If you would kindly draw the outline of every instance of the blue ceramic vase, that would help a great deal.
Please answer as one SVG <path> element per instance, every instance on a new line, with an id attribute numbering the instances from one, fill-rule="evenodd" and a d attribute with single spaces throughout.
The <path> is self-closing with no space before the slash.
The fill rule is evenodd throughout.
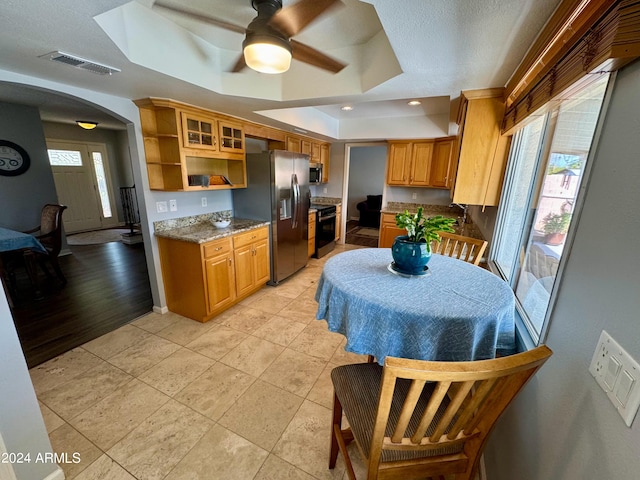
<path id="1" fill-rule="evenodd" d="M 409 240 L 407 236 L 397 236 L 392 246 L 392 255 L 394 262 L 394 268 L 399 272 L 410 275 L 421 275 L 425 273 L 427 264 L 431 257 L 431 252 L 427 250 L 427 244 L 424 242 L 414 242 Z"/>

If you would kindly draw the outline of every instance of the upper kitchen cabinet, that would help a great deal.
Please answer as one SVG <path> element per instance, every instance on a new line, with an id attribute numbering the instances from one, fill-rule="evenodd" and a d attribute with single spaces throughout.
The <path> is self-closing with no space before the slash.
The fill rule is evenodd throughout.
<path id="1" fill-rule="evenodd" d="M 500 127 L 504 114 L 503 88 L 493 89 L 462 91 L 458 117 L 459 131 L 457 153 L 452 165 L 456 165 L 455 182 L 452 186 L 452 198 L 455 203 L 488 206 L 496 206 L 499 202 L 504 174 L 511 138 L 501 136 Z"/>
<path id="2" fill-rule="evenodd" d="M 292 135 L 287 135 L 285 142 L 285 148 L 287 151 L 306 154 L 310 156 L 309 163 L 321 163 L 323 167 L 322 174 L 322 183 L 327 183 L 329 179 L 330 147 L 330 143 L 321 142 L 312 140 L 298 136 Z M 278 142 L 270 142 L 270 148 L 274 147 L 278 147 Z"/>
<path id="3" fill-rule="evenodd" d="M 296 136 L 287 136 L 286 139 L 286 150 L 290 152 L 301 153 L 302 153 L 302 142 L 300 138 Z"/>
<path id="4" fill-rule="evenodd" d="M 149 184 L 152 190 L 187 191 L 214 189 L 246 188 L 246 162 L 243 126 L 241 122 L 226 116 L 170 100 L 151 98 L 135 101 L 140 112 Z M 202 177 L 210 179 L 210 186 L 205 187 L 200 186 Z"/>
<path id="5" fill-rule="evenodd" d="M 322 171 L 322 183 L 326 183 L 329 181 L 330 161 L 330 144 L 324 143 L 320 145 L 320 162 L 323 168 Z"/>
<path id="6" fill-rule="evenodd" d="M 451 155 L 453 139 L 449 138 L 431 140 L 397 141 L 389 141 L 387 176 L 387 184 L 394 186 L 408 186 L 442 188 L 449 188 L 449 184 L 451 164 Z"/>

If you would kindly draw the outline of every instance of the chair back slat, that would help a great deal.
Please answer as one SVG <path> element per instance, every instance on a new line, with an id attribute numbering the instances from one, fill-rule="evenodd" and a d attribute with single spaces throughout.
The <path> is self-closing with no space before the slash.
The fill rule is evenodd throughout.
<path id="1" fill-rule="evenodd" d="M 397 425 L 391 438 L 393 442 L 400 442 L 405 435 L 410 421 L 425 385 L 426 381 L 422 380 L 414 380 L 411 384 L 410 388 L 402 408 Z"/>
<path id="2" fill-rule="evenodd" d="M 486 398 L 491 392 L 496 383 L 496 379 L 490 379 L 478 382 L 474 386 L 472 398 L 466 398 L 467 401 L 463 404 L 457 419 L 455 423 L 448 432 L 447 437 L 450 440 L 457 438 L 462 430 L 466 427 L 471 420 L 478 412 L 478 408 L 482 405 Z"/>
<path id="3" fill-rule="evenodd" d="M 467 381 L 460 384 L 458 391 L 454 395 L 446 409 L 442 419 L 437 424 L 433 433 L 428 439 L 432 442 L 439 441 L 443 435 L 447 432 L 449 426 L 457 414 L 460 407 L 463 403 L 468 394 L 475 383 L 474 381 Z"/>
<path id="4" fill-rule="evenodd" d="M 414 444 L 420 444 L 425 436 L 430 425 L 432 424 L 435 417 L 439 410 L 443 400 L 445 399 L 450 386 L 451 382 L 438 382 L 436 385 L 423 414 L 420 420 L 420 423 L 410 441 Z"/>
<path id="5" fill-rule="evenodd" d="M 432 252 L 459 259 L 478 266 L 488 243 L 484 240 L 444 232 L 439 232 L 441 242 L 432 242 Z"/>

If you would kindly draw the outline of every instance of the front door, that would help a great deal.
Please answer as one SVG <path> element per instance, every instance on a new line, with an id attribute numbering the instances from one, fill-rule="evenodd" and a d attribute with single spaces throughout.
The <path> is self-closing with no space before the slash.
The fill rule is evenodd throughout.
<path id="1" fill-rule="evenodd" d="M 48 140 L 47 144 L 49 157 L 59 202 L 68 207 L 63 218 L 65 233 L 70 233 L 98 229 L 116 225 L 117 221 L 114 208 L 112 191 L 109 183 L 106 149 L 104 145 Z"/>

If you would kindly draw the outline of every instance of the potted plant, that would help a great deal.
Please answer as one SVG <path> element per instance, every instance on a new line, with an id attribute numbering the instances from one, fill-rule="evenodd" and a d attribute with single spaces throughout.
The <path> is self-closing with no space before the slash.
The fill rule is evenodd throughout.
<path id="1" fill-rule="evenodd" d="M 559 245 L 563 243 L 572 217 L 571 213 L 566 212 L 556 213 L 551 212 L 544 217 L 543 222 L 543 230 L 545 234 L 545 243 L 551 245 Z"/>
<path id="2" fill-rule="evenodd" d="M 426 266 L 431 256 L 431 241 L 441 241 L 438 232 L 456 233 L 451 226 L 455 223 L 455 219 L 439 215 L 427 218 L 423 214 L 423 207 L 419 207 L 414 215 L 406 211 L 396 215 L 396 223 L 399 228 L 403 228 L 407 231 L 407 235 L 396 237 L 392 249 L 392 254 L 394 261 L 393 268 L 401 273 L 413 275 L 420 275 L 426 273 Z"/>

